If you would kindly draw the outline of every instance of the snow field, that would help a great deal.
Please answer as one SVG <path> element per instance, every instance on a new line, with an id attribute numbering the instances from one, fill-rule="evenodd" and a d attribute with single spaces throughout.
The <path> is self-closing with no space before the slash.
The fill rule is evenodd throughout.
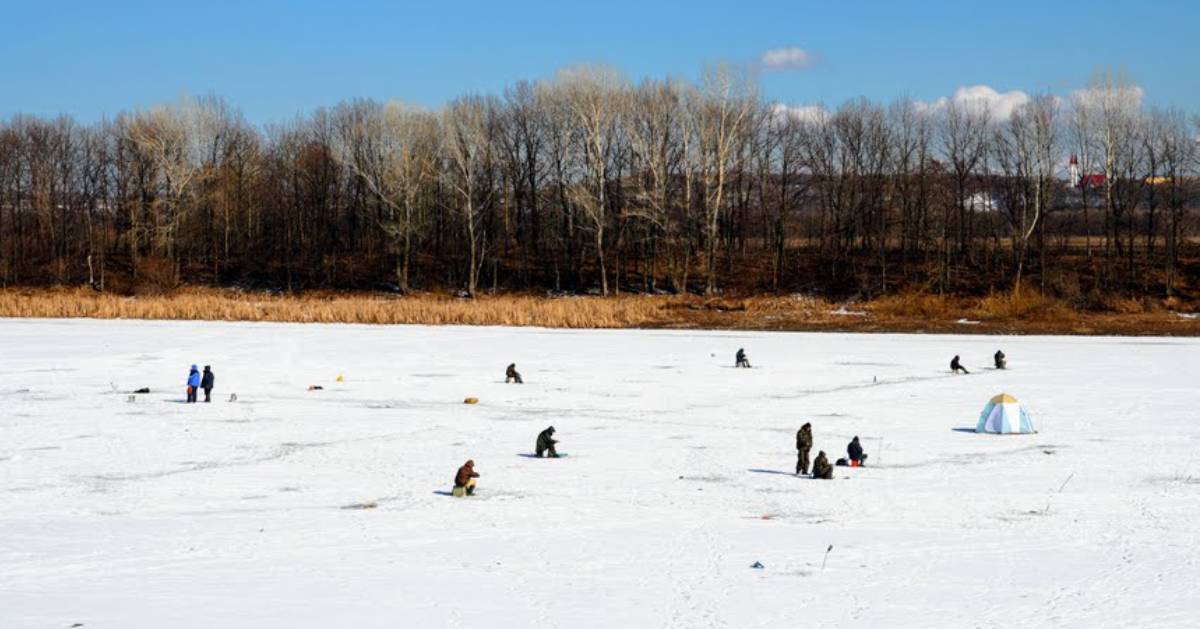
<path id="1" fill-rule="evenodd" d="M 823 626 L 1193 626 L 1200 614 L 1200 409 L 1200 342 L 1194 339 L 882 335 L 347 326 L 177 322 L 4 320 L 0 333 L 0 627 L 397 627 L 777 627 L 784 623 Z M 872 465 L 859 469 L 836 468 L 834 482 L 794 477 L 794 434 L 811 420 L 818 449 L 837 459 L 852 436 L 860 436 Z M 1002 391 L 1015 395 L 1034 414 L 1038 435 L 996 436 L 969 433 L 987 399 Z M 214 404 L 183 405 L 183 382 L 190 364 L 214 366 Z M 447 497 L 455 469 L 470 457 L 476 461 L 480 494 L 467 500 Z M 565 460 L 529 459 L 537 432 L 554 424 Z M 504 385 L 503 367 L 515 361 L 526 384 Z M 947 362 L 957 352 L 972 375 L 951 376 Z M 1008 354 L 1010 371 L 988 369 L 997 348 Z M 755 369 L 732 369 L 737 348 L 744 347 Z M 127 403 L 128 391 L 145 386 L 153 391 Z"/>

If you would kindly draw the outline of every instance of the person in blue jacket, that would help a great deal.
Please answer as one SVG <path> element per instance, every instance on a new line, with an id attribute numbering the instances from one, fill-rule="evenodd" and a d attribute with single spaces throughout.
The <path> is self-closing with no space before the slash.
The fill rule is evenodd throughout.
<path id="1" fill-rule="evenodd" d="M 197 400 L 197 392 L 201 382 L 201 375 L 196 365 L 191 365 L 190 372 L 187 381 L 187 403 L 195 403 Z"/>

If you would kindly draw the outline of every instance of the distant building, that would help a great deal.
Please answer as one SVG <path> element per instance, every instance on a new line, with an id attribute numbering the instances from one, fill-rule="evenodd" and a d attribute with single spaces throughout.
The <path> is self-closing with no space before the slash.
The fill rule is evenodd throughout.
<path id="1" fill-rule="evenodd" d="M 1076 188 L 1094 188 L 1104 186 L 1106 179 L 1105 173 L 1094 173 L 1086 174 L 1082 172 L 1077 156 L 1072 154 L 1069 161 L 1068 170 L 1072 186 Z"/>

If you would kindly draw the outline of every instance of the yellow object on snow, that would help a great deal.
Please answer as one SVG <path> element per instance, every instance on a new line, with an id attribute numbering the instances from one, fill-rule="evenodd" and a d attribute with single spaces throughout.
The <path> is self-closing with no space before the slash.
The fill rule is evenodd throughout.
<path id="1" fill-rule="evenodd" d="M 470 479 L 465 487 L 459 486 L 452 487 L 452 496 L 457 497 L 465 497 L 468 495 L 467 490 L 473 490 L 476 486 L 476 479 Z"/>
<path id="2" fill-rule="evenodd" d="M 336 381 L 339 382 L 343 382 L 344 380 L 344 376 L 339 374 L 336 378 Z"/>
<path id="3" fill-rule="evenodd" d="M 475 397 L 468 397 L 464 399 L 464 404 L 477 404 L 479 400 Z"/>

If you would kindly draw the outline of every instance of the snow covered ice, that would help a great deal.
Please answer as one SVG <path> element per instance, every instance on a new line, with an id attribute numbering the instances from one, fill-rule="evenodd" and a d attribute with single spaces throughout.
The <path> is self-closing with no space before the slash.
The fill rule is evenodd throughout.
<path id="1" fill-rule="evenodd" d="M 241 323 L 5 320 L 0 326 L 0 627 L 477 627 L 1084 626 L 1195 626 L 1200 615 L 1200 342 L 1194 339 L 820 334 L 252 324 Z M 870 456 L 866 469 L 836 468 L 833 482 L 794 477 L 794 433 L 805 420 L 814 423 L 815 447 L 836 460 L 857 434 Z M 969 433 L 989 398 L 1002 391 L 1016 396 L 1034 416 L 1039 435 L 999 436 Z M 213 366 L 217 378 L 213 404 L 183 405 L 183 384 L 192 363 Z M 481 474 L 477 497 L 449 498 L 454 470 L 469 458 Z M 539 431 L 554 424 L 565 460 L 527 459 Z M 514 361 L 526 384 L 504 385 L 504 367 Z M 957 353 L 972 375 L 951 376 L 947 362 Z M 754 370 L 732 368 L 737 348 L 745 347 Z M 988 369 L 997 348 L 1009 356 L 1009 371 Z M 128 403 L 128 392 L 143 387 L 153 391 Z"/>

